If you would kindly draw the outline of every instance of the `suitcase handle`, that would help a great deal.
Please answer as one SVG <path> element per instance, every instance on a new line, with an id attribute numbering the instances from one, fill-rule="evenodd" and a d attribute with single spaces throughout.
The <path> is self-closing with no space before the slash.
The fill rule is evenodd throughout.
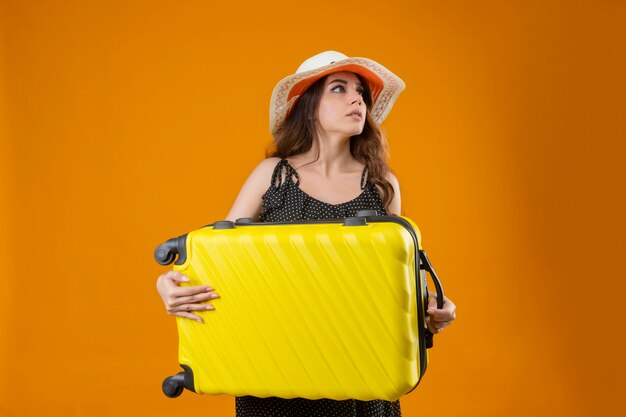
<path id="1" fill-rule="evenodd" d="M 444 294 L 442 285 L 424 250 L 419 250 L 419 254 L 420 270 L 424 270 L 429 273 L 433 282 L 434 282 L 437 295 L 437 308 L 442 310 L 444 301 Z M 434 335 L 429 329 L 425 329 L 425 347 L 428 349 L 433 347 L 434 343 Z M 426 303 L 428 300 L 428 291 L 426 287 Z"/>
<path id="2" fill-rule="evenodd" d="M 434 282 L 437 295 L 437 309 L 443 309 L 444 297 L 444 293 L 443 288 L 439 279 L 427 256 L 426 252 L 423 250 L 419 250 L 420 258 L 420 270 L 424 270 L 429 273 L 433 282 Z"/>

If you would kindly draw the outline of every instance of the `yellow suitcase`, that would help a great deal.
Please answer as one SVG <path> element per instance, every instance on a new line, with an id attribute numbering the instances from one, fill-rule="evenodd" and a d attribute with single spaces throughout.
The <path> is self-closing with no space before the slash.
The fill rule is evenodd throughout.
<path id="1" fill-rule="evenodd" d="M 166 242 L 155 249 L 155 258 L 163 265 L 171 264 L 178 255 L 173 269 L 190 277 L 189 285 L 211 284 L 221 296 L 213 302 L 215 311 L 200 312 L 205 323 L 177 318 L 179 338 L 179 362 L 185 371 L 164 380 L 163 391 L 168 397 L 176 397 L 186 388 L 197 393 L 224 394 L 243 396 L 320 399 L 396 400 L 416 387 L 426 370 L 427 360 L 426 348 L 432 346 L 432 336 L 425 327 L 425 308 L 428 297 L 424 269 L 432 275 L 441 305 L 443 290 L 425 254 L 420 248 L 420 234 L 415 224 L 406 217 L 378 216 L 366 212 L 346 219 L 284 223 L 253 223 L 248 219 L 218 222 Z"/>

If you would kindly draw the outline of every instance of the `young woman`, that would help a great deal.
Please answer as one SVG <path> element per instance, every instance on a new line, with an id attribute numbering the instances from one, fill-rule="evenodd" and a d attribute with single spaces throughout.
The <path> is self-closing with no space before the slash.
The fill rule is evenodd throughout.
<path id="1" fill-rule="evenodd" d="M 401 203 L 399 183 L 386 164 L 386 143 L 378 126 L 387 115 L 404 86 L 404 82 L 380 64 L 365 58 L 350 58 L 338 52 L 326 51 L 306 60 L 294 74 L 280 81 L 273 91 L 270 112 L 270 129 L 275 141 L 270 156 L 257 166 L 246 181 L 228 215 L 228 220 L 251 216 L 261 222 L 273 221 L 309 220 L 353 216 L 361 209 L 374 209 L 380 214 L 401 215 Z M 401 416 L 399 402 L 345 400 L 347 401 L 241 397 L 236 399 L 237 417 L 285 416 L 381 416 Z M 188 278 L 171 270 L 158 278 L 157 287 L 169 314 L 194 320 L 203 321 L 194 311 L 214 310 L 209 301 L 220 296 L 210 286 L 180 287 Z M 455 319 L 455 305 L 446 297 L 443 310 L 437 310 L 434 297 L 429 302 L 429 329 L 437 334 Z"/>

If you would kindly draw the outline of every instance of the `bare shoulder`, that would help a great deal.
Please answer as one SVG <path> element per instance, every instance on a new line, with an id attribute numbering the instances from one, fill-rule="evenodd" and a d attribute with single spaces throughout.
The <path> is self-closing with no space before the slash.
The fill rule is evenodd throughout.
<path id="1" fill-rule="evenodd" d="M 260 162 L 257 166 L 257 168 L 274 168 L 281 160 L 281 158 L 277 157 L 268 157 Z"/>
<path id="2" fill-rule="evenodd" d="M 252 188 L 263 193 L 271 184 L 271 178 L 274 170 L 281 159 L 276 157 L 271 157 L 263 160 L 257 164 L 257 165 L 250 174 L 244 185 L 244 189 L 249 192 Z"/>
<path id="3" fill-rule="evenodd" d="M 395 174 L 390 171 L 389 171 L 387 175 L 387 179 L 394 189 L 396 191 L 400 190 L 399 189 L 399 182 Z"/>
<path id="4" fill-rule="evenodd" d="M 261 161 L 254 169 L 250 175 L 250 177 L 266 177 L 272 174 L 276 166 L 281 160 L 280 158 L 276 157 L 270 157 Z"/>
<path id="5" fill-rule="evenodd" d="M 261 209 L 262 201 L 262 197 L 265 191 L 270 187 L 272 174 L 280 159 L 272 157 L 265 159 L 258 164 L 250 174 L 241 189 L 227 217 L 229 221 L 237 218 L 246 217 L 258 218 Z"/>

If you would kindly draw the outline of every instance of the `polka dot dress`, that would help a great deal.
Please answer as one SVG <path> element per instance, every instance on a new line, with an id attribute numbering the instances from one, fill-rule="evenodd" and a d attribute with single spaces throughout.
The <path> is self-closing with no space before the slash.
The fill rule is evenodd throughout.
<path id="1" fill-rule="evenodd" d="M 338 218 L 343 218 L 356 215 L 359 210 L 367 209 L 376 210 L 379 215 L 387 214 L 375 184 L 365 180 L 365 169 L 361 177 L 361 185 L 362 193 L 353 200 L 336 205 L 323 202 L 311 197 L 299 188 L 299 178 L 297 172 L 291 166 L 286 159 L 282 159 L 277 165 L 273 173 L 271 186 L 263 196 L 263 211 L 260 217 L 260 222 L 280 222 L 302 220 L 312 220 Z"/>
<path id="2" fill-rule="evenodd" d="M 337 401 L 328 399 L 310 400 L 299 398 L 294 399 L 239 397 L 236 400 L 236 417 L 243 417 L 397 417 L 401 416 L 399 400 L 392 402 L 381 400 L 366 401 L 352 400 Z"/>
<path id="3" fill-rule="evenodd" d="M 343 203 L 334 205 L 317 200 L 300 190 L 298 174 L 289 164 L 287 160 L 281 160 L 277 165 L 272 176 L 272 184 L 263 197 L 263 212 L 260 218 L 260 222 L 279 222 L 299 220 L 313 220 L 329 218 L 342 218 L 355 215 L 360 210 L 366 209 L 375 210 L 382 216 L 387 214 L 379 194 L 374 184 L 370 182 L 365 182 L 365 170 L 361 178 L 361 188 L 363 192 L 353 200 Z M 399 400 L 392 402 L 381 400 L 368 401 L 350 400 L 339 401 L 327 399 L 313 400 L 304 399 L 260 398 L 248 396 L 236 398 L 236 417 L 401 417 Z"/>

